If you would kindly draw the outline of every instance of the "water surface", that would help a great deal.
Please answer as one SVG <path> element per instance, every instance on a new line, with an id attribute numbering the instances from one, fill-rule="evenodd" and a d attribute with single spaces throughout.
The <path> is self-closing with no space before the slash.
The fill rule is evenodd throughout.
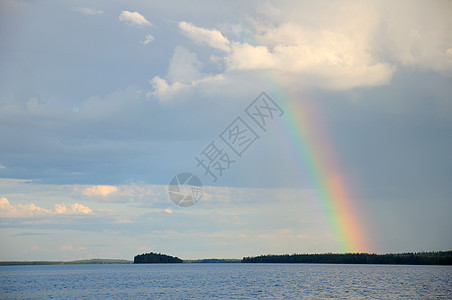
<path id="1" fill-rule="evenodd" d="M 180 298 L 189 299 L 212 298 L 233 298 L 242 299 L 265 298 L 334 299 L 452 299 L 452 266 L 363 265 L 297 264 L 143 264 L 137 265 L 129 264 L 119 265 L 70 265 L 0 266 L 0 298 L 5 299 L 20 298 L 25 299 L 48 298 L 69 299 L 112 298 Z"/>

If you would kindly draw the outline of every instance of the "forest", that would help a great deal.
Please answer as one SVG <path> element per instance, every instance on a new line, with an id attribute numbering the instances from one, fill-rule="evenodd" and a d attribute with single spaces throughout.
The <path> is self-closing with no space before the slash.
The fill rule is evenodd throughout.
<path id="1" fill-rule="evenodd" d="M 321 254 L 303 254 L 281 255 L 265 255 L 254 257 L 245 257 L 242 259 L 242 263 L 316 263 L 339 264 L 395 264 L 418 265 L 452 265 L 452 251 L 441 251 L 439 252 L 400 253 L 398 254 L 375 254 L 357 253 L 335 254 L 331 253 Z"/>
<path id="2" fill-rule="evenodd" d="M 175 257 L 159 253 L 155 253 L 151 252 L 150 253 L 146 253 L 138 255 L 134 257 L 134 264 L 145 263 L 182 263 L 183 261 L 177 257 Z"/>

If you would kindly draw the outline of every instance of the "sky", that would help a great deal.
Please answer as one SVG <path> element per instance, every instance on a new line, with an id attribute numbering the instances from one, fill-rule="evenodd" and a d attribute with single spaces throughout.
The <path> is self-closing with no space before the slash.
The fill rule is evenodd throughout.
<path id="1" fill-rule="evenodd" d="M 207 258 L 237 258 L 265 254 L 368 252 L 385 253 L 452 250 L 452 2 L 446 1 L 101 1 L 68 0 L 64 1 L 0 0 L 0 260 L 67 260 L 97 258 L 126 258 L 153 250 L 186 259 Z M 168 193 L 168 184 L 180 173 L 192 173 L 202 182 L 203 192 L 198 202 L 186 208 L 173 203 Z M 203 166 L 216 148 L 223 170 Z M 266 115 L 252 114 L 256 107 Z"/>

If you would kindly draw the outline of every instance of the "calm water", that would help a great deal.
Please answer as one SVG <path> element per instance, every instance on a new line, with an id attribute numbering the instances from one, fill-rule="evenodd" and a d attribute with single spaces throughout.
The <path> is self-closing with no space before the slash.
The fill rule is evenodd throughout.
<path id="1" fill-rule="evenodd" d="M 181 299 L 220 298 L 246 299 L 251 298 L 280 298 L 317 299 L 336 298 L 369 299 L 452 299 L 452 266 L 404 266 L 382 265 L 256 264 L 168 264 L 164 265 L 63 265 L 41 266 L 0 266 L 0 298 L 55 298 L 59 299 L 102 298 L 175 298 Z"/>

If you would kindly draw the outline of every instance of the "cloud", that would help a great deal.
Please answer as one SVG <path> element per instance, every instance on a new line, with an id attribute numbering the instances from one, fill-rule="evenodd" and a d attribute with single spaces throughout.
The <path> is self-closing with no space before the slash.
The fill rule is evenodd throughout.
<path id="1" fill-rule="evenodd" d="M 20 204 L 16 205 L 11 205 L 7 198 L 4 197 L 0 199 L 0 217 L 10 218 L 25 217 L 32 217 L 43 216 L 53 214 L 50 210 L 36 206 L 33 202 L 25 205 Z"/>
<path id="2" fill-rule="evenodd" d="M 170 84 L 164 79 L 159 76 L 156 76 L 149 81 L 153 89 L 153 92 L 149 93 L 148 92 L 148 96 L 154 95 L 155 96 L 160 100 L 164 100 L 172 97 L 173 95 L 184 87 L 187 87 L 188 85 L 181 84 L 180 82 L 176 82 L 172 84 Z"/>
<path id="3" fill-rule="evenodd" d="M 168 71 L 167 75 L 169 82 L 173 83 L 178 82 L 185 83 L 189 83 L 202 77 L 200 70 L 201 70 L 202 66 L 201 62 L 198 59 L 196 54 L 192 52 L 181 46 L 177 46 L 169 62 Z"/>
<path id="4" fill-rule="evenodd" d="M 89 201 L 95 201 L 105 203 L 134 203 L 138 205 L 142 205 L 151 206 L 158 203 L 163 202 L 162 198 L 166 199 L 167 195 L 167 186 L 163 185 L 155 185 L 139 183 L 131 183 L 117 186 L 103 185 L 71 185 L 67 187 L 74 192 L 74 198 L 78 199 L 82 197 Z"/>
<path id="5" fill-rule="evenodd" d="M 88 207 L 77 203 L 71 205 L 59 204 L 55 204 L 53 211 L 48 209 L 43 208 L 38 206 L 33 203 L 12 205 L 7 198 L 4 197 L 0 199 L 0 217 L 9 218 L 21 218 L 44 217 L 59 214 L 71 215 L 90 214 L 94 212 Z"/>
<path id="6" fill-rule="evenodd" d="M 73 8 L 73 10 L 84 14 L 87 15 L 100 15 L 104 13 L 102 10 L 98 10 L 90 8 L 82 7 L 76 7 L 78 8 Z"/>
<path id="7" fill-rule="evenodd" d="M 0 169 L 2 169 L 7 168 L 5 166 L 0 163 Z"/>
<path id="8" fill-rule="evenodd" d="M 395 69 L 389 63 L 377 62 L 367 50 L 368 44 L 358 38 L 341 33 L 328 30 L 305 30 L 299 25 L 292 23 L 285 23 L 273 28 L 265 28 L 261 38 L 265 45 L 253 46 L 246 44 L 235 43 L 229 56 L 225 58 L 228 69 L 237 70 L 253 70 L 266 69 L 277 72 L 282 75 L 282 78 L 298 80 L 300 74 L 304 79 L 308 78 L 309 84 L 331 89 L 348 89 L 360 86 L 375 86 L 385 84 L 390 80 Z"/>
<path id="9" fill-rule="evenodd" d="M 81 204 L 77 203 L 71 205 L 59 204 L 55 204 L 54 209 L 57 214 L 89 214 L 93 212 L 90 208 Z"/>
<path id="10" fill-rule="evenodd" d="M 139 42 L 143 44 L 146 45 L 150 43 L 154 40 L 154 38 L 151 34 L 148 34 L 145 36 L 145 40 L 143 41 L 141 41 Z"/>
<path id="11" fill-rule="evenodd" d="M 368 50 L 370 46 L 369 36 L 376 26 L 376 21 L 372 17 L 360 27 L 361 31 L 353 35 L 335 28 L 310 28 L 294 22 L 285 22 L 269 26 L 255 21 L 256 30 L 255 35 L 260 44 L 252 45 L 246 42 L 228 41 L 219 31 L 201 28 L 189 23 L 181 22 L 179 26 L 185 34 L 197 43 L 206 44 L 213 48 L 221 49 L 227 52 L 223 58 L 226 66 L 225 76 L 231 71 L 252 71 L 267 70 L 275 72 L 289 83 L 298 82 L 300 77 L 308 78 L 309 84 L 332 89 L 347 89 L 360 86 L 373 86 L 385 84 L 389 81 L 395 69 L 390 64 L 376 61 Z"/>
<path id="12" fill-rule="evenodd" d="M 222 74 L 216 75 L 205 74 L 201 73 L 202 65 L 198 59 L 196 54 L 191 52 L 184 47 L 180 46 L 177 46 L 170 60 L 168 68 L 167 79 L 161 78 L 160 76 L 156 76 L 149 81 L 153 88 L 153 92 L 149 94 L 157 97 L 158 99 L 163 101 L 172 97 L 182 90 L 200 85 L 206 83 L 211 83 L 223 80 L 224 78 Z"/>
<path id="13" fill-rule="evenodd" d="M 452 69 L 451 39 L 452 23 L 450 16 L 450 11 L 452 11 L 452 2 L 448 1 L 434 1 L 428 2 L 418 1 L 414 2 L 406 1 L 398 1 L 395 3 L 391 2 L 389 6 L 387 2 L 380 3 L 378 9 L 381 17 L 380 26 L 377 36 L 379 42 L 385 53 L 402 64 L 409 66 L 415 66 L 436 71 L 450 73 Z"/>
<path id="14" fill-rule="evenodd" d="M 179 27 L 183 32 L 186 36 L 192 39 L 196 42 L 200 44 L 206 44 L 213 48 L 214 48 L 228 52 L 230 51 L 230 41 L 222 35 L 220 31 L 207 29 L 195 26 L 193 24 L 186 22 L 180 22 Z"/>
<path id="15" fill-rule="evenodd" d="M 173 214 L 173 212 L 170 208 L 166 208 L 165 210 L 164 208 L 164 212 L 168 213 L 169 214 Z"/>
<path id="16" fill-rule="evenodd" d="M 417 66 L 442 72 L 450 72 L 452 68 L 452 50 L 447 34 L 452 28 L 452 22 L 447 13 L 452 8 L 451 4 L 440 0 L 431 5 L 417 3 L 410 5 L 403 1 L 396 4 L 348 1 L 325 5 L 304 3 L 283 3 L 277 7 L 267 3 L 257 6 L 256 13 L 249 17 L 250 27 L 235 29 L 236 41 L 227 39 L 220 30 L 203 28 L 187 22 L 180 22 L 179 27 L 183 33 L 197 44 L 205 45 L 226 52 L 221 56 L 215 55 L 215 61 L 220 63 L 218 70 L 227 80 L 237 78 L 237 72 L 259 75 L 263 70 L 280 79 L 280 83 L 289 87 L 300 86 L 313 86 L 334 90 L 344 90 L 359 87 L 370 87 L 388 84 L 399 65 Z M 167 82 L 156 76 L 153 85 L 157 95 L 166 94 L 170 97 L 182 91 L 181 81 Z M 172 60 L 173 65 L 171 69 L 177 68 Z"/>
<path id="17" fill-rule="evenodd" d="M 94 186 L 90 186 L 82 189 L 81 193 L 85 196 L 87 197 L 91 197 L 100 196 L 105 197 L 109 195 L 114 194 L 118 192 L 118 188 L 116 186 L 104 185 L 96 185 Z"/>
<path id="18" fill-rule="evenodd" d="M 153 91 L 147 94 L 148 97 L 152 96 L 156 96 L 159 101 L 165 101 L 180 93 L 181 91 L 196 87 L 203 85 L 210 85 L 224 81 L 225 77 L 221 74 L 217 75 L 209 76 L 196 80 L 194 80 L 188 83 L 175 82 L 171 84 L 166 80 L 160 77 L 161 76 L 156 76 L 149 81 L 153 89 Z"/>
<path id="19" fill-rule="evenodd" d="M 246 43 L 234 43 L 233 50 L 231 54 L 225 58 L 228 68 L 232 70 L 248 70 L 271 69 L 278 68 L 279 61 L 277 56 L 270 52 L 268 48 L 264 46 L 252 46 Z"/>
<path id="20" fill-rule="evenodd" d="M 152 25 L 144 16 L 137 12 L 123 11 L 122 11 L 119 17 L 120 21 L 128 23 L 130 25 L 134 25 L 139 27 L 146 26 L 150 26 Z"/>

